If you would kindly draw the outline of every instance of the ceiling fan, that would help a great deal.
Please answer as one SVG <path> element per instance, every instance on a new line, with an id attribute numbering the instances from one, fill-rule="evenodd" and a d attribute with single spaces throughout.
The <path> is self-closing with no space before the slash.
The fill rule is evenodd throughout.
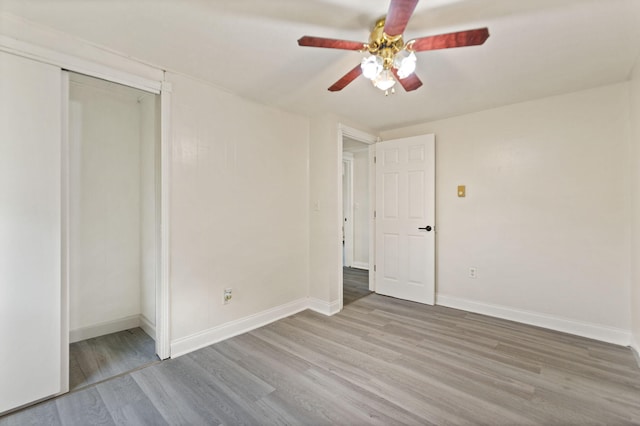
<path id="1" fill-rule="evenodd" d="M 364 58 L 360 64 L 355 67 L 327 89 L 332 92 L 341 90 L 362 74 L 386 94 L 393 93 L 396 80 L 407 91 L 412 91 L 422 86 L 422 82 L 415 73 L 416 61 L 415 52 L 478 45 L 483 44 L 489 36 L 488 28 L 481 28 L 413 39 L 405 43 L 403 39 L 403 33 L 412 15 L 419 0 L 391 0 L 387 15 L 377 21 L 370 35 L 368 43 L 308 36 L 304 36 L 298 40 L 299 46 L 317 47 L 367 52 L 371 55 Z"/>

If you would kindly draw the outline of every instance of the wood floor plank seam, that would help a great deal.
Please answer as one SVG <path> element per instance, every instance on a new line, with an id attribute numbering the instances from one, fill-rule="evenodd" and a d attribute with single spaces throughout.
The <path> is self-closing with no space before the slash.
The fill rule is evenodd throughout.
<path id="1" fill-rule="evenodd" d="M 162 362 L 161 360 L 157 360 L 142 364 L 138 367 L 133 368 L 130 370 L 107 377 L 99 381 L 84 385 L 71 390 L 68 392 L 71 393 L 77 392 L 79 391 L 102 384 L 111 380 L 119 378 L 130 375 L 130 374 L 142 369 L 158 364 Z"/>

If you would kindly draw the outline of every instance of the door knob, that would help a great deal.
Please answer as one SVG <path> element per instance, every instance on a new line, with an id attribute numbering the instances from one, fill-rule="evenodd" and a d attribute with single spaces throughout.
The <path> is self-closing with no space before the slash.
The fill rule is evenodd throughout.
<path id="1" fill-rule="evenodd" d="M 427 226 L 425 227 L 420 227 L 417 229 L 422 230 L 426 230 L 428 232 L 432 230 L 432 227 L 431 226 Z"/>

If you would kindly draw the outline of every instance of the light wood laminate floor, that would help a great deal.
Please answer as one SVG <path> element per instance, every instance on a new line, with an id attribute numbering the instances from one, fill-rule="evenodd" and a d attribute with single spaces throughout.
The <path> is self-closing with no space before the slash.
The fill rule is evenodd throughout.
<path id="1" fill-rule="evenodd" d="M 353 302 L 372 293 L 369 289 L 369 281 L 368 276 L 369 272 L 367 270 L 344 267 L 343 270 L 343 306 Z"/>
<path id="2" fill-rule="evenodd" d="M 306 311 L 208 347 L 69 394 L 0 419 L 0 425 L 48 424 L 83 425 L 243 424 L 258 425 L 284 424 L 325 425 L 463 424 L 508 425 L 615 425 L 640 423 L 640 371 L 629 349 L 583 338 L 447 308 L 426 306 L 373 294 L 357 300 L 332 318 Z"/>

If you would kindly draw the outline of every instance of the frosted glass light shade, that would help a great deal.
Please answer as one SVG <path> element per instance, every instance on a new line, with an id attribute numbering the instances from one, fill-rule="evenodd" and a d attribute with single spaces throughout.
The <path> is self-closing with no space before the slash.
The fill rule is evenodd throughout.
<path id="1" fill-rule="evenodd" d="M 390 70 L 383 70 L 376 78 L 372 80 L 374 86 L 381 90 L 385 91 L 391 88 L 395 85 L 396 81 L 393 75 Z"/>
<path id="2" fill-rule="evenodd" d="M 397 70 L 398 77 L 402 79 L 407 77 L 415 71 L 416 67 L 416 56 L 414 52 L 407 52 L 405 49 L 397 54 L 394 60 L 394 65 Z"/>
<path id="3" fill-rule="evenodd" d="M 381 72 L 383 68 L 382 58 L 377 56 L 371 55 L 362 59 L 361 66 L 362 72 L 364 77 L 368 79 L 372 80 L 378 76 Z"/>

